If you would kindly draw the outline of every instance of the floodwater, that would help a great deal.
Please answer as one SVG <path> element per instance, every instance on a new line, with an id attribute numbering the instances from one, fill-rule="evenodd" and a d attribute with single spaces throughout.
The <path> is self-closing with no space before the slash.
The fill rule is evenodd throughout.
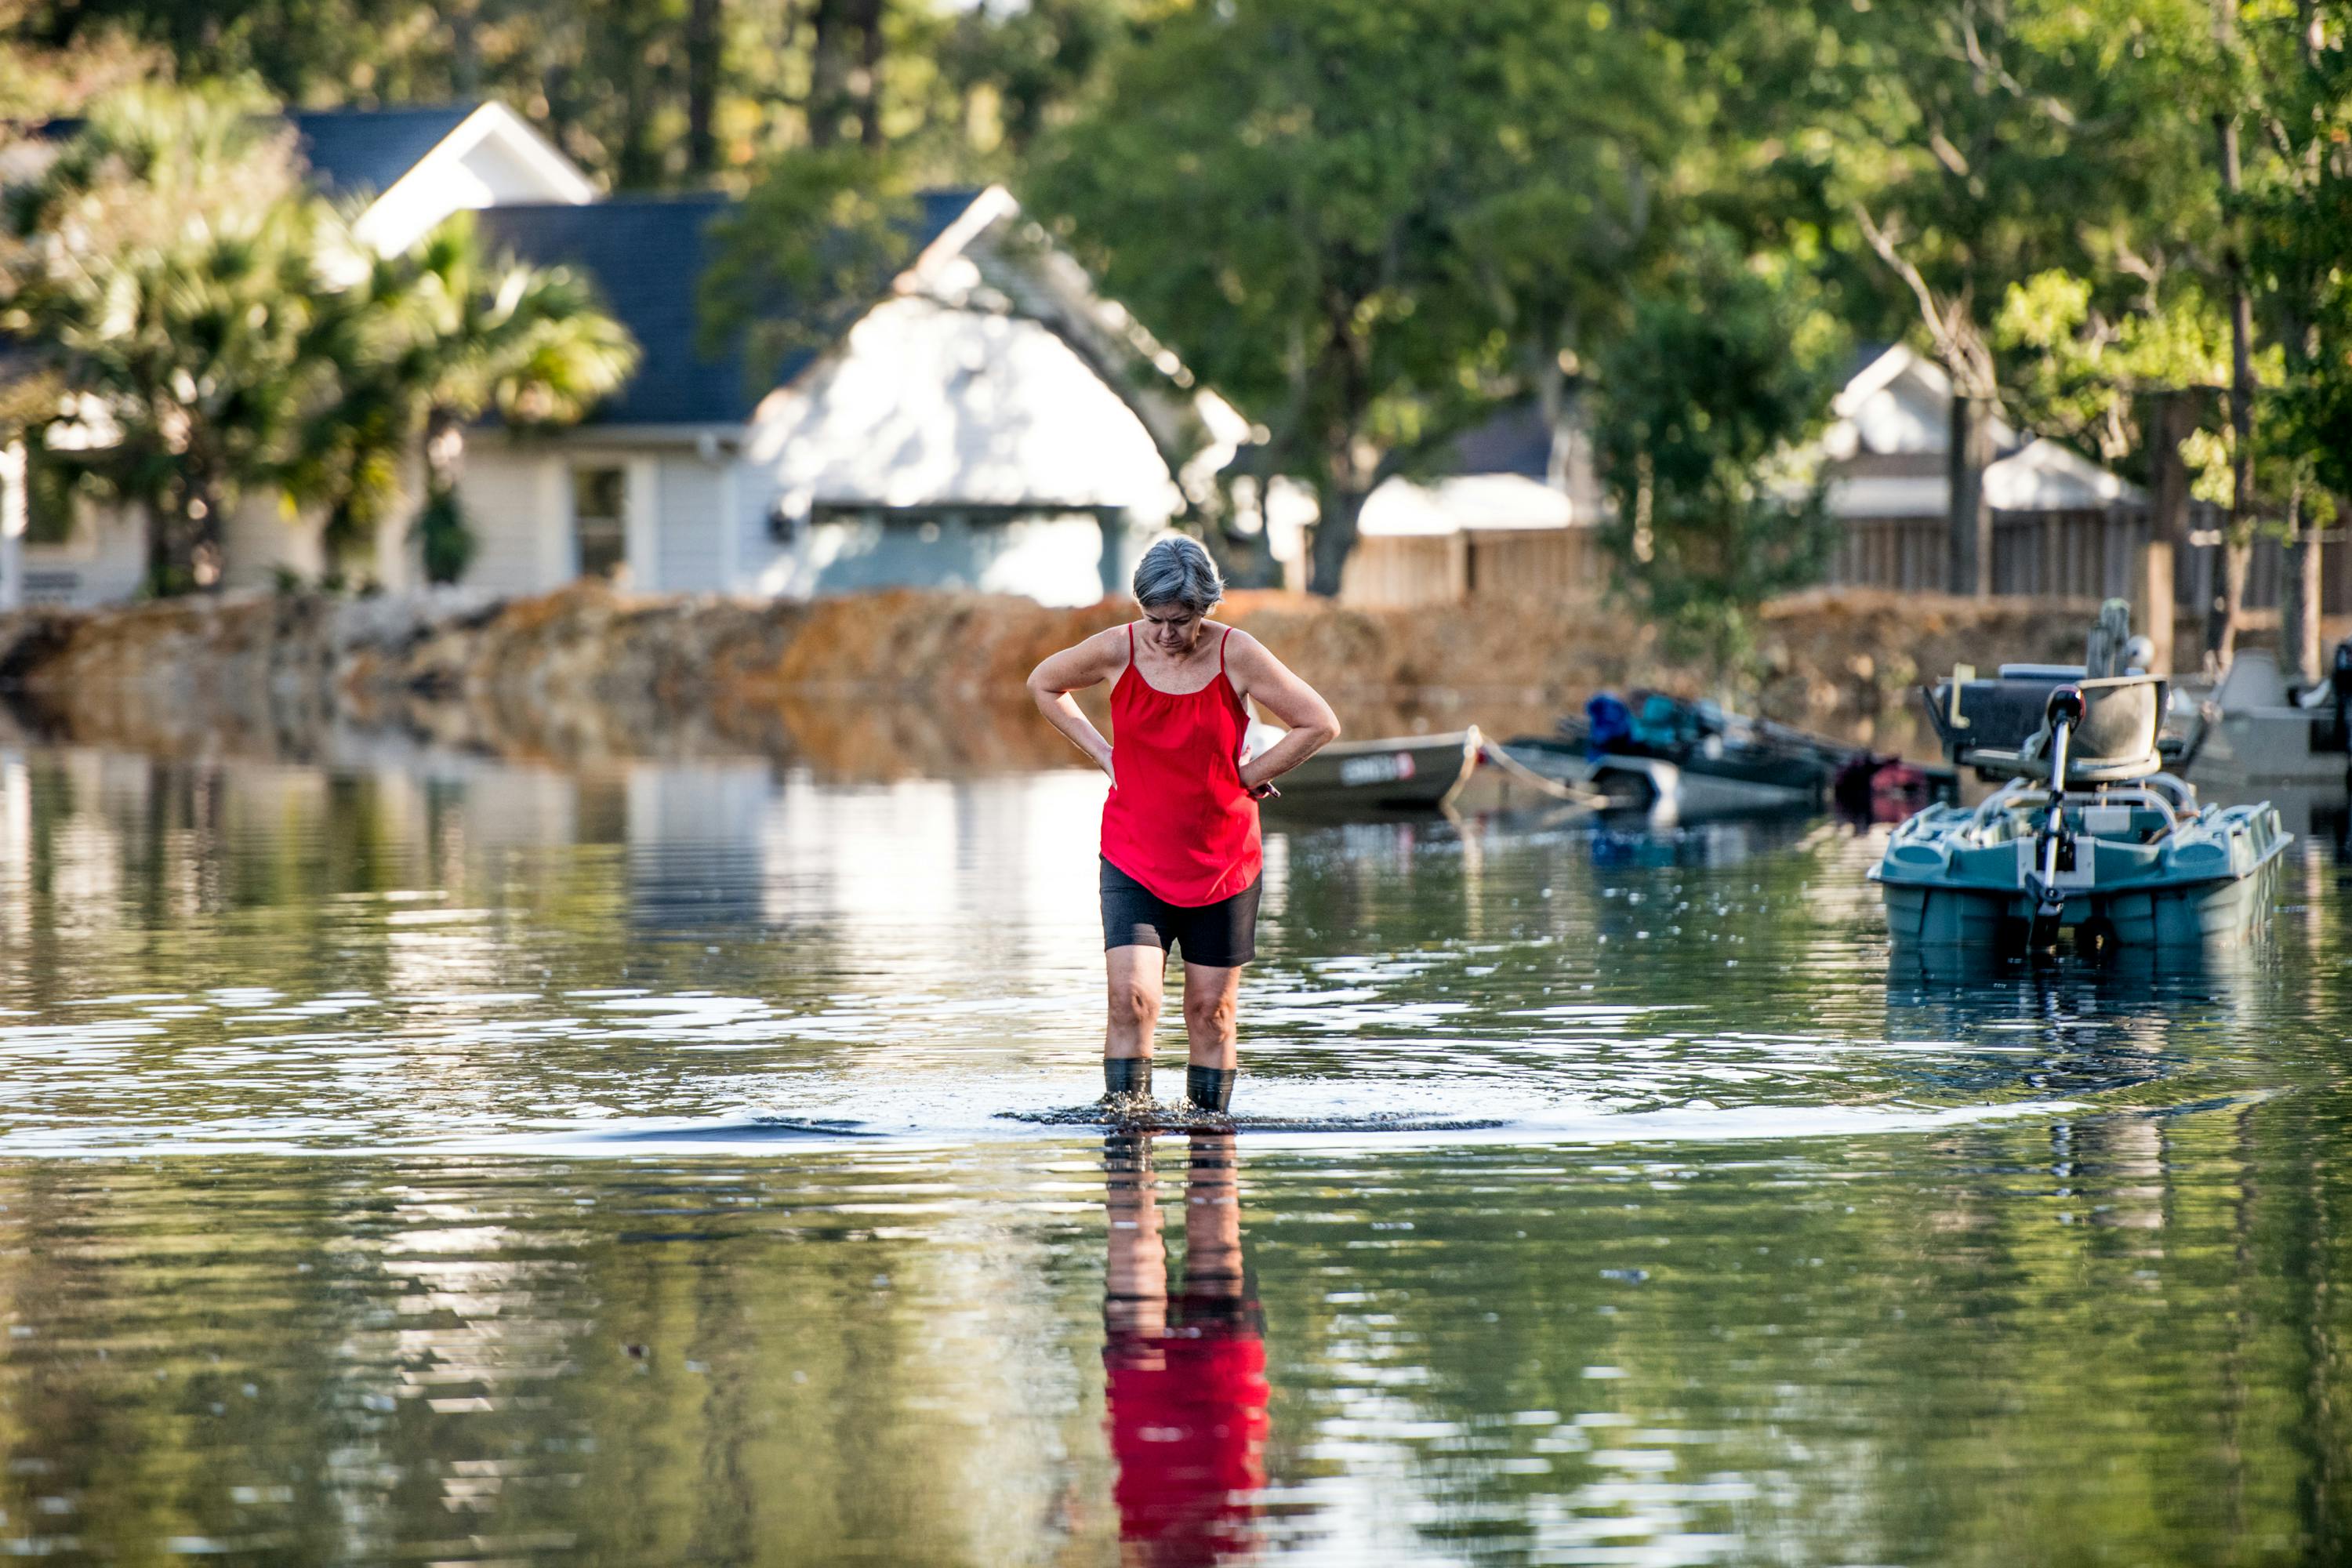
<path id="1" fill-rule="evenodd" d="M 2324 835 L 2292 850 L 2271 940 L 2240 963 L 2183 977 L 2058 966 L 1958 984 L 1892 969 L 1864 873 L 1879 840 L 1823 822 L 1622 832 L 1542 819 L 1310 826 L 1270 832 L 1260 962 L 1244 985 L 1243 1110 L 1364 1121 L 1359 1131 L 1118 1138 L 1005 1117 L 1086 1101 L 1099 1087 L 1093 778 L 1076 773 L 845 787 L 757 761 L 566 773 L 440 757 L 349 768 L 173 763 L 90 751 L 0 752 L 0 1552 L 136 1564 L 201 1553 L 256 1563 L 2326 1563 L 2352 1556 L 2352 1179 L 2345 873 Z M 1498 1124 L 1442 1132 L 1376 1131 L 1380 1115 Z M 1160 1089 L 1177 1093 L 1182 1049 L 1170 1033 Z"/>

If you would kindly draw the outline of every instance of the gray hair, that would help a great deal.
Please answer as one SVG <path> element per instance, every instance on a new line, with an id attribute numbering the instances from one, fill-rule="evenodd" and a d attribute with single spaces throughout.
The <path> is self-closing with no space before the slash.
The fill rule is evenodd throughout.
<path id="1" fill-rule="evenodd" d="M 1188 536 L 1174 535 L 1157 542 L 1144 553 L 1132 576 L 1132 590 L 1139 606 L 1176 604 L 1204 616 L 1223 599 L 1223 584 L 1216 565 L 1202 543 Z"/>

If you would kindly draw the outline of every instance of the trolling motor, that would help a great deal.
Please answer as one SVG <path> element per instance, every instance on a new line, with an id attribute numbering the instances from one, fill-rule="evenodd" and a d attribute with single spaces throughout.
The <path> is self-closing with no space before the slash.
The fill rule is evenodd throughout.
<path id="1" fill-rule="evenodd" d="M 2058 884 L 2060 875 L 2075 871 L 2077 846 L 2064 816 L 2064 796 L 2071 739 L 2085 716 L 2086 701 L 2078 686 L 2063 685 L 2052 691 L 2045 707 L 2045 723 L 2049 731 L 2051 766 L 2048 809 L 2034 841 L 2036 868 L 2026 877 L 2026 891 L 2034 900 L 2030 945 L 2038 950 L 2055 941 L 2066 900 Z"/>

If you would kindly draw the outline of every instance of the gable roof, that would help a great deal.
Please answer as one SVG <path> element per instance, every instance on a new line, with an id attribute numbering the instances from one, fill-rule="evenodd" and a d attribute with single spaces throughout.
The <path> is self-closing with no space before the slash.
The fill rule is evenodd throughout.
<path id="1" fill-rule="evenodd" d="M 1550 476 L 1554 433 L 1537 399 L 1528 398 L 1511 403 L 1454 438 L 1445 471 L 1453 475 L 1511 474 L 1543 481 Z"/>
<path id="2" fill-rule="evenodd" d="M 615 425 L 742 424 L 771 386 L 792 381 L 817 357 L 815 347 L 796 352 L 779 367 L 776 376 L 755 389 L 747 380 L 746 360 L 740 345 L 715 358 L 699 353 L 699 282 L 711 258 L 710 225 L 736 205 L 724 195 L 704 194 L 675 196 L 622 196 L 587 205 L 513 205 L 486 208 L 478 216 L 485 239 L 535 264 L 575 266 L 593 277 L 608 308 L 634 334 L 642 351 L 639 368 L 627 384 L 593 416 L 590 424 Z M 919 254 L 951 226 L 982 193 L 964 189 L 927 192 L 919 198 L 910 237 L 912 254 Z M 877 276 L 871 290 L 878 300 L 892 279 Z"/>
<path id="3" fill-rule="evenodd" d="M 476 100 L 444 105 L 298 111 L 284 114 L 314 186 L 328 196 L 361 196 L 371 205 L 361 226 L 383 219 L 386 197 L 406 208 L 407 227 L 393 238 L 395 247 L 404 246 L 457 205 L 491 205 L 516 194 L 513 174 L 499 187 L 460 179 L 451 191 L 452 161 L 468 158 L 487 144 L 499 148 L 536 199 L 593 200 L 596 188 L 578 168 L 523 118 L 496 100 Z M 89 122 L 85 117 L 59 117 L 30 128 L 30 145 L 52 147 L 79 134 Z M 275 123 L 277 117 L 262 115 L 257 122 Z"/>
<path id="4" fill-rule="evenodd" d="M 300 148 L 321 188 L 332 195 L 357 193 L 379 195 L 388 190 L 478 110 L 478 101 L 438 106 L 296 112 L 286 117 L 295 130 Z"/>

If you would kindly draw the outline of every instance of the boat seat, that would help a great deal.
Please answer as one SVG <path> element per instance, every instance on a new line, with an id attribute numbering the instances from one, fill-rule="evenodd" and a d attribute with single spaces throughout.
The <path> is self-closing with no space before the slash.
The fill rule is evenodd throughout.
<path id="1" fill-rule="evenodd" d="M 2165 710 L 2167 682 L 2156 677 L 2129 676 L 2095 679 L 2009 677 L 1962 682 L 1955 703 L 1952 684 L 1946 680 L 1927 690 L 1931 718 L 1948 756 L 1989 777 L 2046 777 L 2051 733 L 2046 717 L 2051 694 L 2062 686 L 2074 686 L 2082 691 L 2086 710 L 2070 742 L 2065 784 L 2085 785 L 2140 780 L 2162 770 L 2156 742 Z"/>

